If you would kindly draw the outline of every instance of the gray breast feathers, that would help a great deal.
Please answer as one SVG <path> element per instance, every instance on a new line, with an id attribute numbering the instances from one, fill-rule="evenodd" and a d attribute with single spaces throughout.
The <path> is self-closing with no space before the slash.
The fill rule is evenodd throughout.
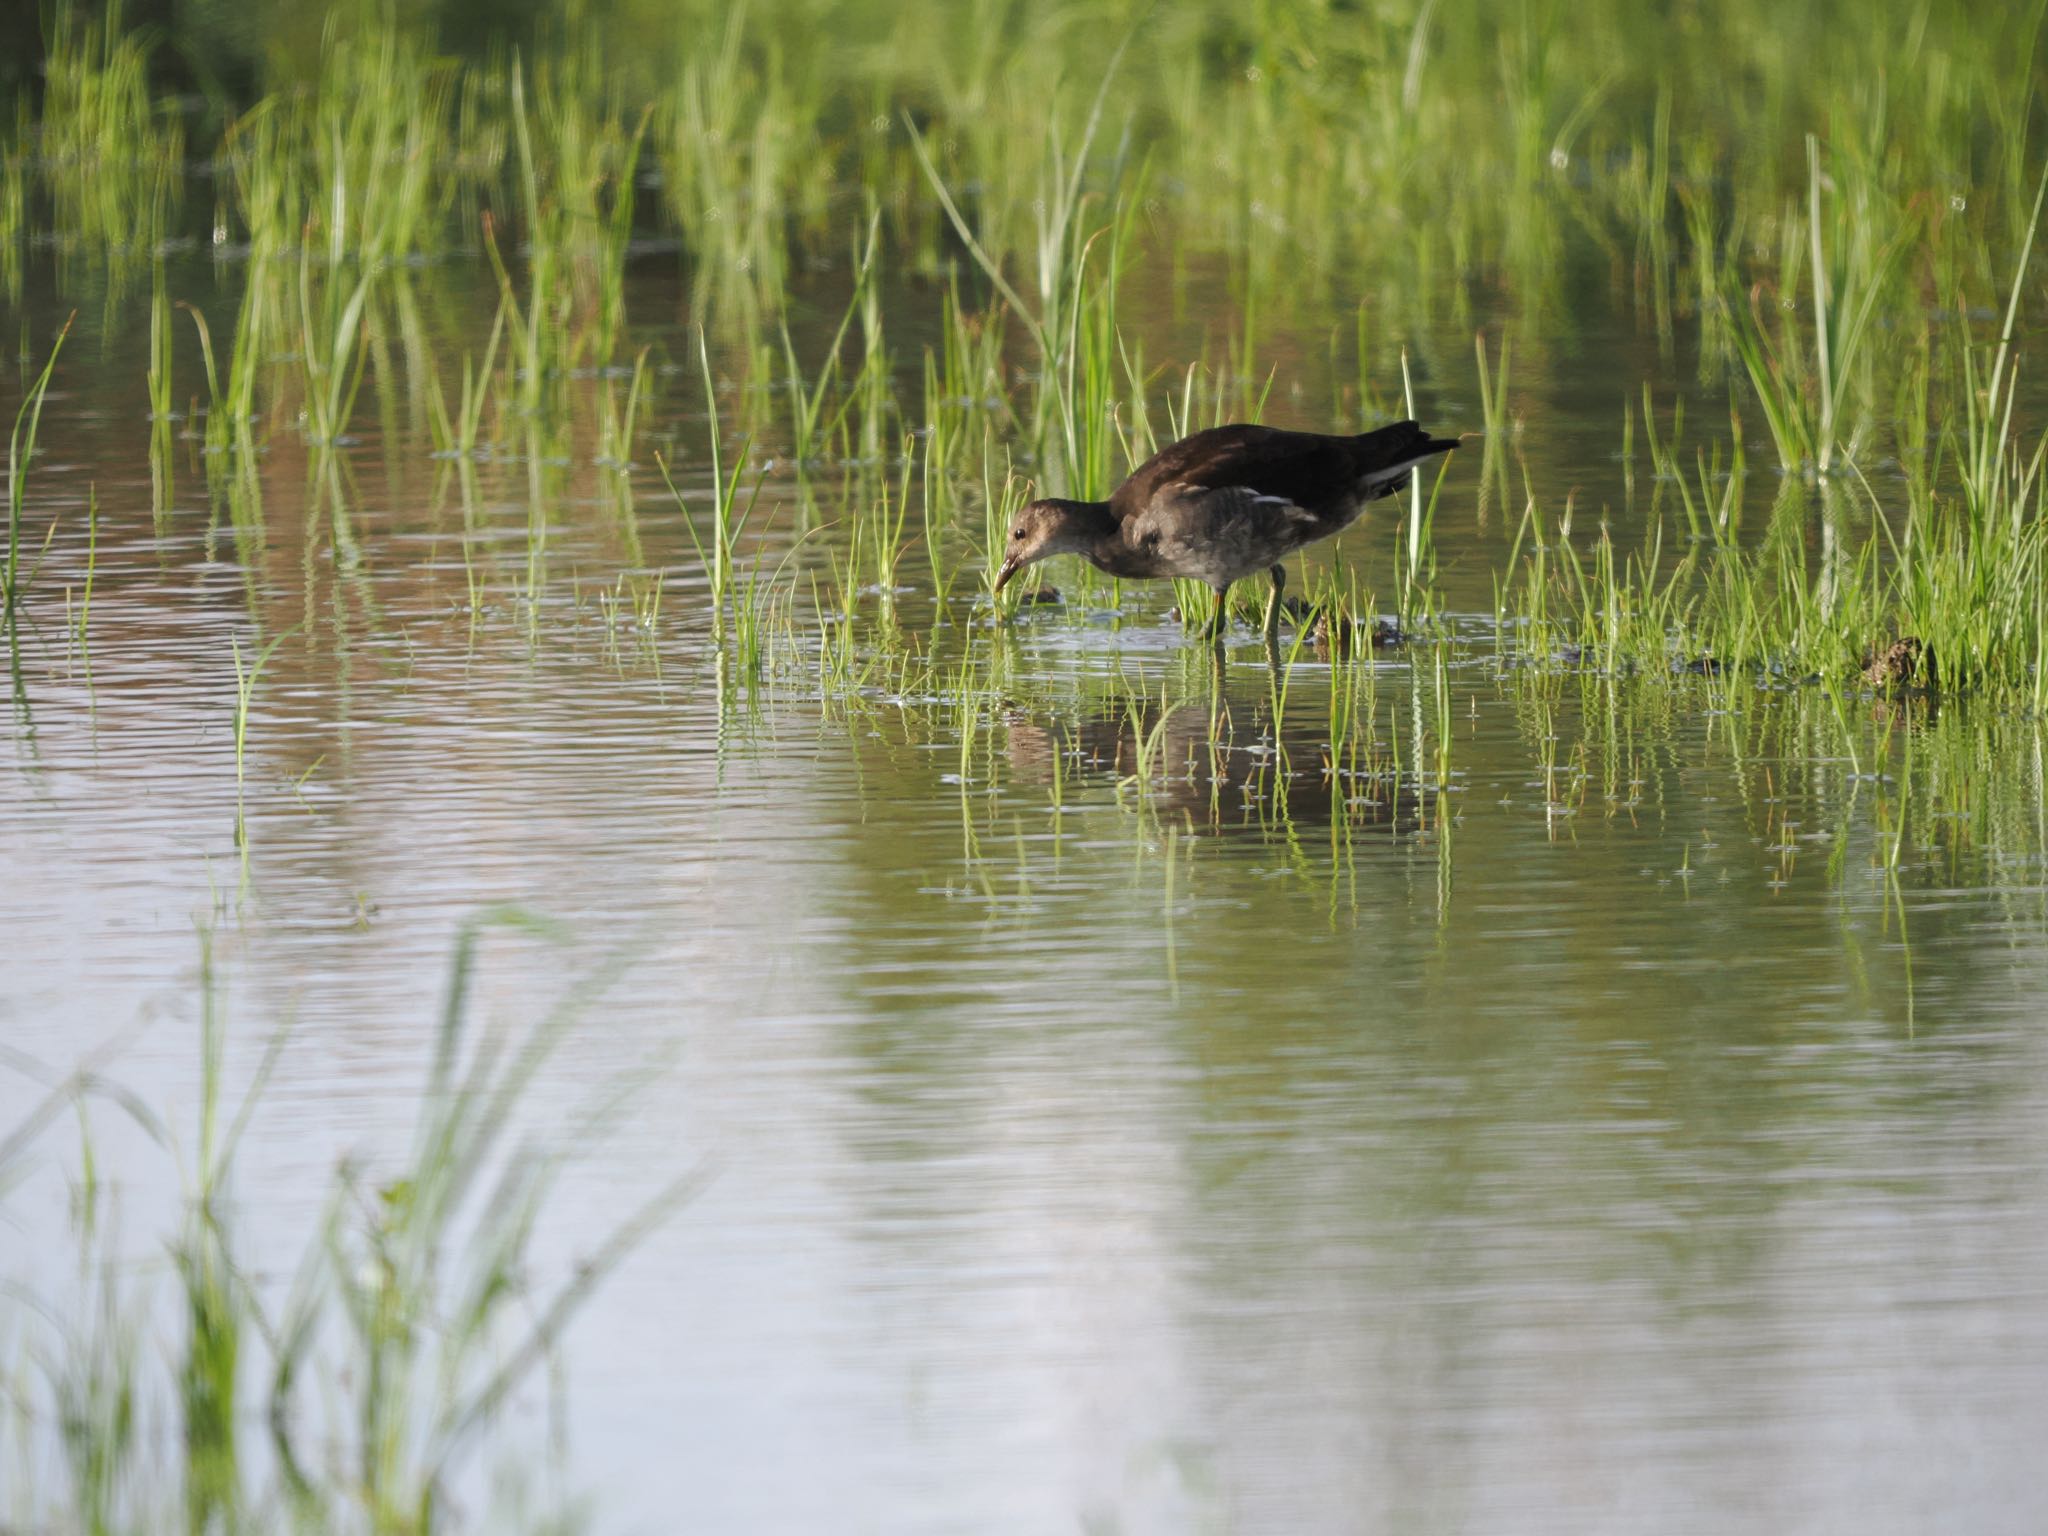
<path id="1" fill-rule="evenodd" d="M 1124 526 L 1124 539 L 1159 575 L 1195 579 L 1219 587 L 1266 568 L 1317 535 L 1317 515 L 1284 498 L 1264 495 L 1246 486 L 1210 488 L 1178 483 L 1162 486 L 1146 506 Z"/>

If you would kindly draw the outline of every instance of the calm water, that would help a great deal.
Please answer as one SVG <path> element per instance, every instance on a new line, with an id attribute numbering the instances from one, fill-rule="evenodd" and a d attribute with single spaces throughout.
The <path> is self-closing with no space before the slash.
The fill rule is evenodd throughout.
<path id="1" fill-rule="evenodd" d="M 262 544 L 240 550 L 191 441 L 152 473 L 145 391 L 147 292 L 74 336 L 45 423 L 29 521 L 62 520 L 33 592 L 0 802 L 0 1023 L 14 1048 L 59 1066 L 132 1030 L 114 1073 L 171 1115 L 193 1102 L 199 924 L 215 934 L 239 1082 L 280 1020 L 295 1024 L 239 1187 L 246 1225 L 287 1264 L 342 1153 L 391 1156 L 408 1121 L 457 923 L 488 902 L 516 902 L 562 922 L 567 938 L 486 943 L 483 1012 L 515 1024 L 618 961 L 529 1107 L 560 1125 L 630 1080 L 639 1089 L 611 1134 L 577 1160 L 542 1247 L 560 1270 L 666 1178 L 702 1162 L 710 1182 L 598 1297 L 568 1345 L 572 1481 L 595 1494 L 602 1528 L 635 1531 L 2037 1531 L 2048 1521 L 2037 1451 L 2048 1431 L 2048 912 L 2039 733 L 2031 724 L 1705 679 L 1618 680 L 1503 666 L 1491 609 L 1520 510 L 1481 502 L 1478 445 L 1456 457 L 1437 522 L 1450 635 L 1339 669 L 1302 654 L 1276 732 L 1272 676 L 1242 633 L 1219 678 L 1169 618 L 1163 590 L 1039 610 L 993 635 L 962 596 L 936 611 L 922 554 L 906 559 L 892 648 L 868 599 L 861 654 L 929 656 L 936 671 L 884 666 L 851 694 L 820 686 L 807 587 L 781 682 L 751 699 L 714 663 L 702 575 L 651 453 L 673 452 L 693 508 L 708 485 L 704 401 L 680 368 L 657 372 L 628 523 L 582 429 L 545 463 L 483 466 L 471 521 L 406 392 L 366 401 L 344 491 L 352 547 L 340 547 L 287 433 L 265 461 Z M 1512 400 L 1533 482 L 1639 530 L 1653 492 L 1624 489 L 1618 417 L 1633 380 L 1720 400 L 1600 304 L 1519 328 Z M 1468 323 L 1416 334 L 1423 416 L 1449 431 L 1480 425 Z M 1324 426 L 1335 408 L 1313 370 L 1330 316 L 1274 335 L 1273 419 Z M 669 573 L 652 632 L 611 624 L 599 599 L 628 567 Z M 126 1227 L 145 1252 L 174 1183 L 143 1157 L 121 1162 Z M 236 843 L 235 655 L 292 626 L 255 686 Z M 66 630 L 65 588 L 82 588 L 88 487 L 102 517 L 88 666 Z M 8 1246 L 32 1257 L 64 1224 L 48 1178 L 14 1198 Z M 1332 692 L 1360 700 L 1372 759 L 1326 775 Z M 680 297 L 647 275 L 640 338 L 686 362 Z M 516 600 L 536 486 L 550 531 L 538 610 Z M 1389 518 L 1344 543 L 1366 582 L 1392 587 Z M 789 481 L 771 474 L 763 500 L 786 510 L 753 547 L 778 561 L 797 537 Z M 944 680 L 972 656 L 994 697 L 964 712 Z M 1164 771 L 1136 786 L 1132 697 Z M 479 345 L 454 271 L 448 345 Z M 900 295 L 906 357 L 931 296 Z M 32 1097 L 0 1077 L 0 1126 Z M 1152 356 L 1190 327 L 1160 314 Z M 486 601 L 469 609 L 465 543 Z"/>

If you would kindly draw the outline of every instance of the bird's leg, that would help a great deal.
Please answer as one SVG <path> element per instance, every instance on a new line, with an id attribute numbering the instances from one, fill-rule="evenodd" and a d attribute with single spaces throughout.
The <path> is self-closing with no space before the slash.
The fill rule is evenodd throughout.
<path id="1" fill-rule="evenodd" d="M 1264 632 L 1269 647 L 1276 644 L 1286 576 L 1284 566 L 1276 563 L 1269 570 L 1272 586 L 1264 622 Z"/>
<path id="2" fill-rule="evenodd" d="M 1208 630 L 1208 637 L 1212 640 L 1220 643 L 1224 630 L 1227 612 L 1227 586 L 1217 588 L 1212 618 Z"/>

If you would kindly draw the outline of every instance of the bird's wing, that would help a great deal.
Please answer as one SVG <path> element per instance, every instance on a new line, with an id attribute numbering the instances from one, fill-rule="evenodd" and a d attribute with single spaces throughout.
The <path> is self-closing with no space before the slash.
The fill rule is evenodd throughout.
<path id="1" fill-rule="evenodd" d="M 1162 494 L 1179 498 L 1191 493 L 1245 490 L 1258 500 L 1314 509 L 1336 492 L 1350 490 L 1355 478 L 1346 440 L 1249 425 L 1234 425 L 1201 431 L 1161 451 L 1132 474 L 1112 498 L 1112 507 L 1122 520 L 1135 516 Z"/>
<path id="2" fill-rule="evenodd" d="M 1156 533 L 1182 533 L 1211 538 L 1222 537 L 1239 528 L 1265 531 L 1297 523 L 1313 523 L 1314 514 L 1287 496 L 1265 494 L 1243 484 L 1214 487 L 1187 482 L 1176 482 L 1159 487 L 1144 507 L 1135 512 L 1127 524 L 1131 535 L 1142 540 Z"/>

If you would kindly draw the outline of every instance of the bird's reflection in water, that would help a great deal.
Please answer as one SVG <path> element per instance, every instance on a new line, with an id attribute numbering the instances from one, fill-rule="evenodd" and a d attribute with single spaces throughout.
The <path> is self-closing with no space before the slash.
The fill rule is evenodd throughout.
<path id="1" fill-rule="evenodd" d="M 1139 800 L 1163 821 L 1215 832 L 1276 830 L 1334 823 L 1398 834 L 1419 831 L 1434 816 L 1433 801 L 1386 753 L 1351 744 L 1333 754 L 1327 729 L 1309 720 L 1286 724 L 1276 738 L 1268 710 L 1236 704 L 1174 703 L 1153 699 L 1052 722 L 1019 712 L 1007 716 L 1007 761 L 1012 782 L 1066 794 L 1081 785 L 1110 783 Z"/>

